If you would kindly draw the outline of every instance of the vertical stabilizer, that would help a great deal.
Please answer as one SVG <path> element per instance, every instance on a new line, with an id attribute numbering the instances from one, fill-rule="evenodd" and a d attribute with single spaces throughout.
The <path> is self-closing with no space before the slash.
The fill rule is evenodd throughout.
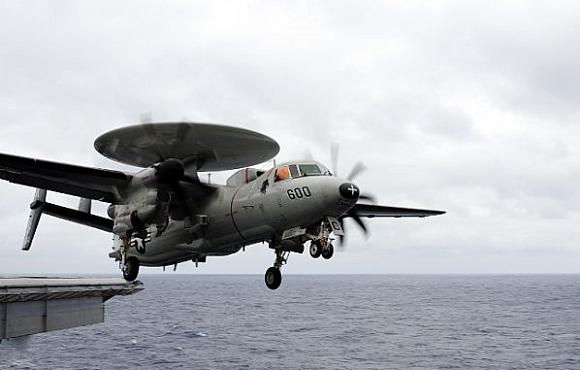
<path id="1" fill-rule="evenodd" d="M 37 189 L 35 195 L 34 200 L 30 206 L 31 210 L 26 230 L 22 247 L 22 250 L 29 250 L 30 248 L 35 234 L 40 220 L 46 199 L 47 190 L 43 189 Z"/>

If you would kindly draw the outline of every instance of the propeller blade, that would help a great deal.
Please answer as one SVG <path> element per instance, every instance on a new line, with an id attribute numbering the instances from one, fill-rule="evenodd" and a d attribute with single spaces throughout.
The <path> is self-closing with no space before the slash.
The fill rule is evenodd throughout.
<path id="1" fill-rule="evenodd" d="M 169 186 L 172 194 L 169 206 L 169 213 L 171 218 L 175 220 L 182 220 L 187 217 L 190 213 L 190 209 L 189 207 L 183 191 L 179 184 L 175 183 Z"/>
<path id="2" fill-rule="evenodd" d="M 347 177 L 348 180 L 351 181 L 362 172 L 365 170 L 366 170 L 366 166 L 361 162 L 358 162 L 353 168 Z"/>
<path id="3" fill-rule="evenodd" d="M 348 212 L 348 214 L 363 231 L 365 235 L 365 237 L 368 237 L 369 232 L 367 227 L 365 223 L 356 212 L 351 209 L 352 210 Z"/>
<path id="4" fill-rule="evenodd" d="M 355 222 L 360 226 L 363 231 L 365 235 L 365 237 L 368 237 L 368 233 L 369 233 L 366 225 L 358 215 L 352 217 Z"/>
<path id="5" fill-rule="evenodd" d="M 173 143 L 182 143 L 186 138 L 189 132 L 190 128 L 186 123 L 181 123 L 175 133 L 175 137 L 174 138 Z"/>
<path id="6" fill-rule="evenodd" d="M 170 208 L 170 213 L 173 219 L 177 219 L 180 220 L 195 213 L 195 210 L 197 206 L 197 201 L 206 198 L 211 194 L 216 191 L 216 188 L 208 185 L 197 182 L 182 181 L 172 182 L 169 186 L 173 195 L 171 199 Z"/>
<path id="7" fill-rule="evenodd" d="M 153 153 L 157 156 L 156 161 L 160 162 L 170 158 L 159 151 L 155 144 L 162 141 L 161 137 L 158 134 L 154 124 L 150 123 L 143 123 L 141 124 L 141 128 L 145 134 L 149 142 L 147 143 L 149 151 Z M 143 114 L 141 118 L 143 121 Z"/>
<path id="8" fill-rule="evenodd" d="M 333 174 L 335 176 L 339 175 L 338 174 L 338 162 L 339 148 L 339 144 L 335 142 L 334 141 L 331 145 L 331 162 Z"/>

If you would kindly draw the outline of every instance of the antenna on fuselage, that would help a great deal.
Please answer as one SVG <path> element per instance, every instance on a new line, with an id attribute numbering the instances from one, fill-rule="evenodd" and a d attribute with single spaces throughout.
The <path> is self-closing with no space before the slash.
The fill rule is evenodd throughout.
<path id="1" fill-rule="evenodd" d="M 208 178 L 208 184 L 211 184 L 211 173 L 209 173 L 207 174 Z"/>

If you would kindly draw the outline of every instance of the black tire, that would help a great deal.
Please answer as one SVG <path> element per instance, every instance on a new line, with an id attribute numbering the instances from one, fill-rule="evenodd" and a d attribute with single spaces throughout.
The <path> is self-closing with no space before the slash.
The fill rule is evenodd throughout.
<path id="1" fill-rule="evenodd" d="M 326 247 L 328 248 L 323 249 L 321 254 L 324 259 L 329 259 L 333 256 L 334 252 L 334 248 L 332 244 L 330 244 Z"/>
<path id="2" fill-rule="evenodd" d="M 319 258 L 321 256 L 322 252 L 322 248 L 318 243 L 312 242 L 310 246 L 309 250 L 311 257 L 315 258 Z"/>
<path id="3" fill-rule="evenodd" d="M 280 285 L 282 280 L 282 276 L 279 268 L 274 267 L 270 267 L 266 272 L 265 277 L 265 282 L 268 288 L 273 290 L 277 289 Z"/>
<path id="4" fill-rule="evenodd" d="M 125 280 L 130 282 L 136 280 L 137 277 L 139 272 L 139 262 L 136 257 L 131 257 L 126 260 L 125 264 L 125 268 L 123 272 L 123 276 Z"/>

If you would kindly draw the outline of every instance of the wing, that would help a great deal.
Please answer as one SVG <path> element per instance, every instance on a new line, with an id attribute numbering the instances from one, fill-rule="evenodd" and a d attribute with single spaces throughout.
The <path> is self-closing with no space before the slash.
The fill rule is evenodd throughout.
<path id="1" fill-rule="evenodd" d="M 397 218 L 404 217 L 426 217 L 444 214 L 447 212 L 441 211 L 406 208 L 382 206 L 378 205 L 361 204 L 357 204 L 348 212 L 358 216 L 359 217 L 366 217 L 370 218 L 377 217 L 393 217 Z"/>
<path id="2" fill-rule="evenodd" d="M 0 179 L 23 185 L 59 192 L 110 203 L 120 200 L 120 194 L 130 181 L 132 177 L 122 172 L 59 163 L 5 154 L 0 154 Z"/>

